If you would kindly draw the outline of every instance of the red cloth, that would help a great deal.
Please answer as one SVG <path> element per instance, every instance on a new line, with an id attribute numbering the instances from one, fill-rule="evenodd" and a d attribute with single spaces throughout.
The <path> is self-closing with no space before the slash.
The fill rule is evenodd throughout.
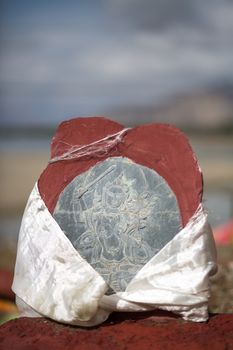
<path id="1" fill-rule="evenodd" d="M 233 219 L 226 223 L 214 229 L 214 238 L 217 245 L 227 245 L 232 244 L 233 246 Z"/>

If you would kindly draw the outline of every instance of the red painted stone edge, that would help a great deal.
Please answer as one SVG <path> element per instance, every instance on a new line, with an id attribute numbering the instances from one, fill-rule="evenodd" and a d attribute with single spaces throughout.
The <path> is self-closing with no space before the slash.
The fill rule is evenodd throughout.
<path id="1" fill-rule="evenodd" d="M 86 171 L 97 163 L 104 160 L 109 157 L 122 156 L 127 157 L 139 164 L 146 166 L 158 172 L 168 183 L 174 192 L 177 198 L 181 213 L 182 221 L 184 226 L 195 212 L 202 199 L 203 189 L 203 184 L 202 175 L 195 156 L 186 136 L 180 130 L 173 126 L 166 124 L 148 124 L 133 128 L 128 131 L 121 142 L 106 155 L 100 158 L 85 158 L 77 160 L 62 161 L 54 163 L 48 165 L 39 178 L 38 185 L 40 193 L 48 209 L 52 213 L 61 192 L 76 176 Z M 67 143 L 71 146 L 76 145 L 86 145 L 122 130 L 124 126 L 118 123 L 102 117 L 90 117 L 88 118 L 77 118 L 66 121 L 60 124 L 53 138 L 51 148 L 51 157 L 60 155 L 67 150 Z"/>

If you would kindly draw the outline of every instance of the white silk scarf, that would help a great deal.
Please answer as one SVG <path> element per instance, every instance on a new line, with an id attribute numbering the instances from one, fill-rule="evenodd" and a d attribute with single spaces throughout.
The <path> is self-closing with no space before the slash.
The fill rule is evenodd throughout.
<path id="1" fill-rule="evenodd" d="M 102 277 L 80 256 L 48 210 L 35 184 L 34 188 L 29 198 L 22 221 L 19 237 L 14 279 L 12 288 L 16 295 L 16 300 L 21 316 L 46 316 L 59 322 L 82 326 L 94 326 L 103 323 L 112 311 L 144 311 L 160 309 L 174 312 L 181 315 L 184 319 L 198 322 L 208 320 L 209 276 L 215 273 L 217 269 L 216 258 L 216 251 L 211 229 L 207 220 L 207 215 L 201 206 L 183 229 L 154 256 L 135 276 L 128 285 L 125 291 L 110 295 L 105 295 L 108 286 Z"/>

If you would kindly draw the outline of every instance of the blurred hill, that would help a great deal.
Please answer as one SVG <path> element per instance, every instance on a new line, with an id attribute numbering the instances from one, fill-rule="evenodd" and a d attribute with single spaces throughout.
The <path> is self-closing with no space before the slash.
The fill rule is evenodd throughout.
<path id="1" fill-rule="evenodd" d="M 104 111 L 101 114 L 120 122 L 127 126 L 134 126 L 138 124 L 155 122 L 162 123 L 172 123 L 186 132 L 202 134 L 214 133 L 219 134 L 229 134 L 233 133 L 233 83 L 225 84 L 195 90 L 169 97 L 159 103 L 157 101 L 153 104 L 141 105 L 143 104 L 137 104 L 137 100 L 133 105 L 127 105 L 120 107 L 112 107 Z M 52 123 L 44 125 L 38 121 L 38 125 L 34 123 L 32 124 L 17 124 L 0 127 L 0 138 L 17 137 L 47 139 L 51 139 L 57 126 Z"/>
<path id="2" fill-rule="evenodd" d="M 112 110 L 108 115 L 113 115 L 117 119 L 122 121 L 127 119 L 127 124 L 134 125 L 136 120 L 137 123 L 154 122 L 161 122 L 173 124 L 187 131 L 202 133 L 233 133 L 233 84 L 225 84 L 209 88 L 199 90 L 174 96 L 159 105 L 150 105 L 144 106 L 135 104 L 134 106 L 125 106 L 119 109 Z"/>

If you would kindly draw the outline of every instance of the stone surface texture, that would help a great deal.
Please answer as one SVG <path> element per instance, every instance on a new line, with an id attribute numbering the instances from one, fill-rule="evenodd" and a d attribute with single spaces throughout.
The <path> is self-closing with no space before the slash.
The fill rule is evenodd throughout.
<path id="1" fill-rule="evenodd" d="M 0 327 L 0 349 L 3 350 L 75 350 L 126 350 L 130 349 L 137 350 L 145 350 L 149 349 L 162 350 L 204 350 L 208 349 L 215 350 L 229 350 L 233 349 L 233 314 L 226 314 L 212 315 L 207 323 L 196 323 L 186 322 L 168 315 L 164 315 L 156 316 L 150 313 L 133 315 L 117 314 L 111 316 L 110 321 L 99 327 L 88 329 L 82 329 L 69 326 L 65 326 L 42 318 L 23 318 L 10 321 Z"/>
<path id="2" fill-rule="evenodd" d="M 202 199 L 203 186 L 202 185 L 202 175 L 193 152 L 185 135 L 179 130 L 172 126 L 164 124 L 151 124 L 133 128 L 127 132 L 120 143 L 106 154 L 104 154 L 100 157 L 88 157 L 77 160 L 61 161 L 49 164 L 40 177 L 38 183 L 41 196 L 52 214 L 55 207 L 59 196 L 63 189 L 76 177 L 89 169 L 99 162 L 111 157 L 115 157 L 119 156 L 126 157 L 137 163 L 152 169 L 164 178 L 176 196 L 181 214 L 183 227 L 188 222 L 189 218 L 193 215 Z M 88 118 L 77 118 L 61 123 L 52 141 L 51 152 L 51 157 L 59 156 L 71 148 L 76 145 L 83 146 L 99 140 L 107 136 L 121 131 L 124 127 L 123 125 L 102 117 L 92 117 Z"/>
<path id="3" fill-rule="evenodd" d="M 114 292 L 124 291 L 131 280 L 142 267 L 168 243 L 182 228 L 179 210 L 176 198 L 164 179 L 153 170 L 135 163 L 127 158 L 119 157 L 112 157 L 96 165 L 86 172 L 76 177 L 72 181 L 61 193 L 53 214 L 56 221 L 77 250 L 105 280 Z"/>

